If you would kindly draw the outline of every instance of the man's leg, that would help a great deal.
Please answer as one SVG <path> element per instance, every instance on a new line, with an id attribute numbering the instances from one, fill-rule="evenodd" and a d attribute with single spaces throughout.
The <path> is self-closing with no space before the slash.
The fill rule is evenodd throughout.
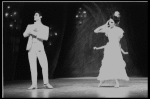
<path id="1" fill-rule="evenodd" d="M 28 52 L 29 63 L 30 65 L 31 76 L 32 82 L 32 86 L 29 88 L 27 89 L 33 89 L 37 88 L 37 60 L 36 62 L 37 58 L 36 53 L 32 50 Z"/>
<path id="2" fill-rule="evenodd" d="M 39 53 L 38 51 L 37 57 L 38 55 L 39 62 L 42 68 L 42 71 L 44 84 L 47 84 L 48 82 L 48 63 L 46 55 L 44 51 L 40 51 Z"/>
<path id="3" fill-rule="evenodd" d="M 43 50 L 41 51 L 39 51 L 37 55 L 38 55 L 39 62 L 42 68 L 43 80 L 45 86 L 48 86 L 48 88 L 52 88 L 53 87 L 49 84 L 48 71 L 48 63 L 45 51 Z"/>

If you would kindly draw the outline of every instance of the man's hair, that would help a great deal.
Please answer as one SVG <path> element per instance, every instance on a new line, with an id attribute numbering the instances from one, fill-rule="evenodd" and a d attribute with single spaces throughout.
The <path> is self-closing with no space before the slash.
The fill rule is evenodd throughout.
<path id="1" fill-rule="evenodd" d="M 43 16 L 42 15 L 40 11 L 36 11 L 34 12 L 39 14 L 39 16 Z"/>

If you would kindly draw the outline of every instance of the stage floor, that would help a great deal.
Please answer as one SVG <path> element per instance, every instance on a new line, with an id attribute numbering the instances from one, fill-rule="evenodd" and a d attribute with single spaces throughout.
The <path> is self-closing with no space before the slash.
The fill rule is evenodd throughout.
<path id="1" fill-rule="evenodd" d="M 4 83 L 3 90 L 3 97 L 6 98 L 48 98 L 65 98 L 63 97 L 69 98 L 73 98 L 73 97 L 77 98 L 94 97 L 92 98 L 111 97 L 128 98 L 132 97 L 143 98 L 141 97 L 147 98 L 148 96 L 148 78 L 133 78 L 135 77 L 130 78 L 130 81 L 119 81 L 120 85 L 120 87 L 118 88 L 114 88 L 115 82 L 116 81 L 105 81 L 103 85 L 100 87 L 98 87 L 99 81 L 95 79 L 97 78 L 95 77 L 81 77 L 79 78 L 64 78 L 54 79 L 50 79 L 50 84 L 55 88 L 51 89 L 44 89 L 43 86 L 43 80 L 38 80 L 38 89 L 34 90 L 27 90 L 28 86 L 29 88 L 31 84 L 31 80 L 25 80 L 15 81 L 7 83 Z"/>

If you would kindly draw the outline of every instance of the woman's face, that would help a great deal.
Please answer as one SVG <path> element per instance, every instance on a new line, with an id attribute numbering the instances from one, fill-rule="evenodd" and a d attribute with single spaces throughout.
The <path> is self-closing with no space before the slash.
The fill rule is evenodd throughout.
<path id="1" fill-rule="evenodd" d="M 110 18 L 109 24 L 111 28 L 115 26 L 115 24 L 113 20 L 111 19 Z"/>

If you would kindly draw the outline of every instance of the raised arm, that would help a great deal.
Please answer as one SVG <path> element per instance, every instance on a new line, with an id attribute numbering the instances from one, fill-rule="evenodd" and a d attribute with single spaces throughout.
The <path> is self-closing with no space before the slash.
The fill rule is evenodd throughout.
<path id="1" fill-rule="evenodd" d="M 99 27 L 94 30 L 95 33 L 101 33 L 99 32 L 103 33 L 106 32 L 108 28 L 108 24 L 109 20 L 106 22 L 107 23 Z"/>

